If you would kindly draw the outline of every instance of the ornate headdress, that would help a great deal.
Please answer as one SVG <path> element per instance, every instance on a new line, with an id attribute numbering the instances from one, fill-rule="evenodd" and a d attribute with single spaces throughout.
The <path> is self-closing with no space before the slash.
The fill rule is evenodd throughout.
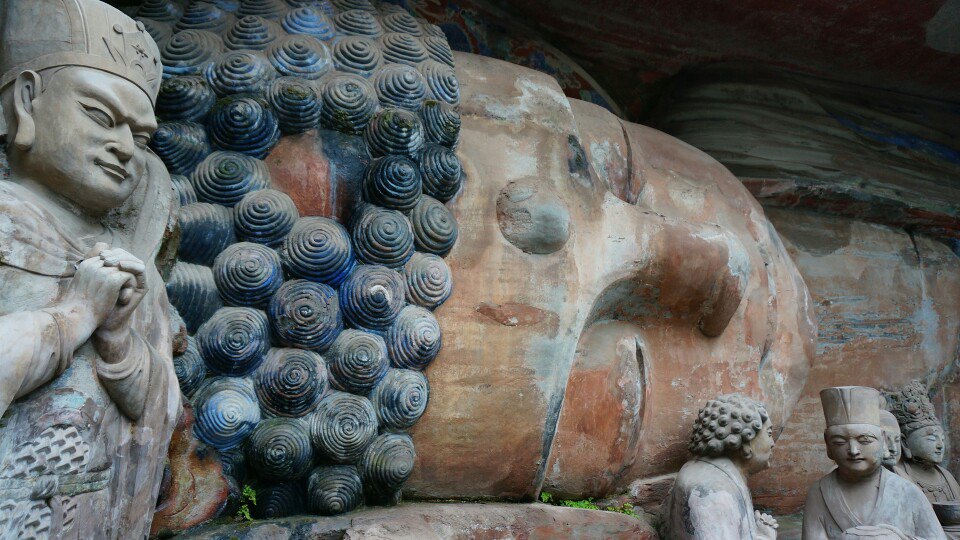
<path id="1" fill-rule="evenodd" d="M 8 86 L 25 70 L 37 71 L 64 66 L 81 66 L 101 70 L 127 79 L 143 90 L 154 105 L 159 88 L 162 72 L 158 48 L 141 22 L 135 21 L 118 10 L 98 0 L 0 0 L 0 91 Z"/>
<path id="2" fill-rule="evenodd" d="M 909 436 L 913 432 L 924 427 L 940 425 L 936 417 L 934 408 L 927 394 L 926 387 L 919 381 L 913 381 L 899 391 L 884 393 L 891 411 L 896 418 L 905 437 Z"/>

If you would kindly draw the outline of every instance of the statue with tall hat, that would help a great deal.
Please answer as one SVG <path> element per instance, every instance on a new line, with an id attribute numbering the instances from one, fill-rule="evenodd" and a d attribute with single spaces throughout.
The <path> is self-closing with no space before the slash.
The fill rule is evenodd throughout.
<path id="1" fill-rule="evenodd" d="M 767 468 L 774 445 L 770 418 L 763 404 L 740 394 L 728 394 L 711 400 L 700 410 L 693 428 L 689 448 L 694 457 L 681 468 L 664 508 L 662 537 L 679 540 L 709 539 L 726 540 L 775 540 L 778 524 L 773 518 L 754 509 L 747 481 L 748 477 Z"/>
<path id="2" fill-rule="evenodd" d="M 154 261 L 172 218 L 172 191 L 166 170 L 146 146 L 156 126 L 153 108 L 162 75 L 158 49 L 142 24 L 97 0 L 0 0 L 0 98 L 8 173 L 0 183 L 0 411 L 0 538 L 144 538 L 148 533 L 170 437 L 181 402 L 172 366 L 167 297 Z"/>
<path id="3" fill-rule="evenodd" d="M 927 388 L 919 381 L 914 381 L 898 391 L 886 393 L 887 403 L 902 432 L 902 458 L 893 468 L 894 472 L 916 484 L 923 492 L 937 511 L 945 531 L 950 538 L 960 538 L 960 522 L 956 518 L 957 511 L 950 509 L 960 506 L 960 486 L 950 471 L 940 465 L 944 458 L 945 448 L 944 432 L 927 393 Z"/>
<path id="4" fill-rule="evenodd" d="M 880 420 L 879 392 L 873 388 L 854 386 L 826 388 L 820 394 L 826 425 L 824 436 L 828 456 L 836 463 L 836 468 L 816 482 L 809 489 L 804 510 L 802 538 L 806 540 L 859 538 L 910 539 L 939 539 L 946 538 L 934 512 L 919 488 L 881 466 L 887 449 Z"/>

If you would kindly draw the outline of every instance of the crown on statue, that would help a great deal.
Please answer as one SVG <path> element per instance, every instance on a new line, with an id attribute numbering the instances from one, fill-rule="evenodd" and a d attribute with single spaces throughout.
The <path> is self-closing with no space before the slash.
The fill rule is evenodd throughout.
<path id="1" fill-rule="evenodd" d="M 926 387 L 919 381 L 914 381 L 898 391 L 886 393 L 886 397 L 891 411 L 896 418 L 905 436 L 923 427 L 939 425 L 933 406 L 927 394 Z"/>
<path id="2" fill-rule="evenodd" d="M 858 386 L 846 386 L 822 389 L 820 396 L 827 427 L 848 424 L 868 424 L 880 427 L 879 392 L 873 388 Z"/>
<path id="3" fill-rule="evenodd" d="M 141 22 L 135 21 L 118 10 L 98 0 L 0 0 L 0 40 L 4 45 L 0 50 L 0 91 L 11 83 L 25 70 L 39 71 L 55 67 L 76 66 L 93 68 L 117 75 L 134 83 L 146 93 L 151 103 L 155 103 L 161 80 L 162 70 L 158 48 Z"/>

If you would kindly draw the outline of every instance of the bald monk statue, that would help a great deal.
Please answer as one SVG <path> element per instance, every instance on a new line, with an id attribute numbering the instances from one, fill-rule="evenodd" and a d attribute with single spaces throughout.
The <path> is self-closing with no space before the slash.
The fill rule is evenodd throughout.
<path id="1" fill-rule="evenodd" d="M 945 535 L 932 508 L 918 487 L 880 466 L 886 449 L 884 435 L 880 422 L 879 392 L 871 387 L 829 387 L 820 393 L 827 428 L 823 433 L 828 455 L 838 467 L 810 487 L 805 505 L 802 536 L 803 540 L 838 539 L 876 536 L 882 538 L 944 539 Z"/>
<path id="2" fill-rule="evenodd" d="M 754 510 L 747 480 L 749 476 L 767 468 L 774 444 L 770 419 L 762 404 L 741 394 L 729 394 L 709 401 L 700 411 L 694 426 L 689 448 L 694 457 L 681 468 L 665 507 L 662 537 L 674 540 L 741 540 L 772 540 L 776 538 L 777 522 L 771 517 Z"/>
<path id="3" fill-rule="evenodd" d="M 0 0 L 0 91 L 9 174 L 0 184 L 0 413 L 0 538 L 143 538 L 147 535 L 180 398 L 171 361 L 171 344 L 165 290 L 153 262 L 171 217 L 171 189 L 165 168 L 146 146 L 156 126 L 153 110 L 162 72 L 157 47 L 141 25 L 110 6 L 94 0 Z"/>

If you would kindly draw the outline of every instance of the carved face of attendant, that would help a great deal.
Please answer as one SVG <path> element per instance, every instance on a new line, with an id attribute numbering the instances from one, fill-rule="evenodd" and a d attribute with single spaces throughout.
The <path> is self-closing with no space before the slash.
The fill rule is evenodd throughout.
<path id="1" fill-rule="evenodd" d="M 83 211 L 94 215 L 101 214 L 120 205 L 132 194 L 145 171 L 146 163 L 145 147 L 156 127 L 151 101 L 142 90 L 128 80 L 100 70 L 82 67 L 65 68 L 45 70 L 42 75 L 31 71 L 21 73 L 12 87 L 13 95 L 4 101 L 13 107 L 14 133 L 10 154 L 11 165 L 17 175 L 28 178 L 67 199 Z"/>
<path id="2" fill-rule="evenodd" d="M 764 422 L 762 428 L 753 439 L 744 443 L 741 452 L 744 457 L 748 459 L 748 473 L 754 474 L 763 470 L 769 467 L 770 461 L 775 444 L 772 425 L 768 417 Z"/>
<path id="3" fill-rule="evenodd" d="M 885 410 L 880 410 L 880 422 L 884 433 L 884 437 L 886 444 L 886 450 L 883 460 L 883 466 L 892 467 L 899 462 L 901 455 L 901 446 L 902 436 L 899 425 L 893 414 Z"/>
<path id="4" fill-rule="evenodd" d="M 928 426 L 913 431 L 907 438 L 904 444 L 907 457 L 919 463 L 932 464 L 938 464 L 943 460 L 944 454 L 944 438 L 942 429 L 938 426 Z"/>
<path id="5" fill-rule="evenodd" d="M 851 480 L 867 477 L 873 474 L 881 464 L 885 451 L 886 445 L 882 429 L 876 425 L 862 424 L 829 425 L 824 434 L 828 457 L 835 462 L 842 477 Z"/>

